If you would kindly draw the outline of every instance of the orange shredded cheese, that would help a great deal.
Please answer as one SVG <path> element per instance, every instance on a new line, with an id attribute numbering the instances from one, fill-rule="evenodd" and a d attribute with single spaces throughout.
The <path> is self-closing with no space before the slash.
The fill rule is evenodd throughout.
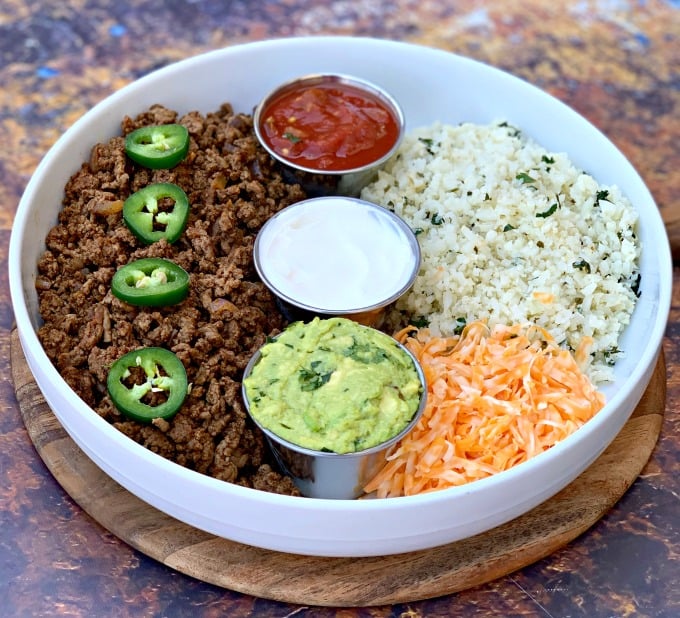
<path id="1" fill-rule="evenodd" d="M 430 336 L 428 330 L 408 327 L 395 336 L 410 349 L 421 364 L 428 386 L 427 401 L 423 415 L 412 431 L 388 451 L 385 465 L 364 488 L 367 493 L 375 492 L 378 497 L 395 497 L 439 490 L 484 478 L 515 466 L 550 448 L 580 427 L 604 406 L 605 399 L 578 365 L 588 356 L 587 348 L 593 342 L 586 339 L 574 356 L 567 350 L 561 349 L 545 330 L 534 326 L 497 326 L 490 330 L 483 321 L 468 324 L 460 336 L 442 338 Z"/>

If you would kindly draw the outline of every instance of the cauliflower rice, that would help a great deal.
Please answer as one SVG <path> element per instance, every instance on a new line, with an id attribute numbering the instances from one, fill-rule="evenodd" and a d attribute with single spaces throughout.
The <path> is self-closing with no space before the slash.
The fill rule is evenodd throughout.
<path id="1" fill-rule="evenodd" d="M 464 124 L 457 126 L 437 124 L 411 132 L 377 179 L 362 191 L 361 198 L 381 204 L 402 217 L 418 235 L 422 254 L 422 267 L 411 291 L 399 300 L 388 319 L 394 329 L 408 322 L 429 326 L 433 335 L 447 336 L 473 320 L 485 319 L 490 324 L 534 323 L 547 329 L 559 343 L 575 351 L 585 336 L 593 338 L 589 363 L 584 369 L 595 383 L 612 379 L 611 366 L 622 353 L 618 348 L 619 337 L 629 321 L 638 295 L 640 246 L 636 233 L 638 215 L 627 198 L 614 186 L 600 186 L 592 176 L 574 166 L 565 154 L 549 152 L 503 121 L 489 125 Z"/>

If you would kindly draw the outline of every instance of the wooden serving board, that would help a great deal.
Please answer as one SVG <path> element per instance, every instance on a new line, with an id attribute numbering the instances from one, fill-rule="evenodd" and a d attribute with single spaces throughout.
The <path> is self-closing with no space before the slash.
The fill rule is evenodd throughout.
<path id="1" fill-rule="evenodd" d="M 12 332 L 11 361 L 15 389 L 24 423 L 38 452 L 60 485 L 90 516 L 122 540 L 143 553 L 180 572 L 212 584 L 251 595 L 296 604 L 344 607 L 354 607 L 411 602 L 448 594 L 491 581 L 537 561 L 565 545 L 598 521 L 630 487 L 648 460 L 659 436 L 665 407 L 666 375 L 663 353 L 659 358 L 650 383 L 637 409 L 608 449 L 577 479 L 551 499 L 518 518 L 486 533 L 433 549 L 392 556 L 361 558 L 324 558 L 295 555 L 261 549 L 226 540 L 194 528 L 163 513 L 126 491 L 96 466 L 69 437 L 47 405 L 25 361 L 16 331 Z"/>

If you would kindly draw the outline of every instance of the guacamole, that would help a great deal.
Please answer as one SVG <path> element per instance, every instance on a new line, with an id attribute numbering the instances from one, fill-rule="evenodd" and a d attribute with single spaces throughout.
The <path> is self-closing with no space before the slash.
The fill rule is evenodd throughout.
<path id="1" fill-rule="evenodd" d="M 386 441 L 400 433 L 410 422 L 419 408 L 423 386 L 414 360 L 391 336 L 344 318 L 315 319 L 308 323 L 298 322 L 292 324 L 276 338 L 262 347 L 260 357 L 243 383 L 251 415 L 260 425 L 288 442 L 311 450 L 347 453 L 365 450 Z"/>

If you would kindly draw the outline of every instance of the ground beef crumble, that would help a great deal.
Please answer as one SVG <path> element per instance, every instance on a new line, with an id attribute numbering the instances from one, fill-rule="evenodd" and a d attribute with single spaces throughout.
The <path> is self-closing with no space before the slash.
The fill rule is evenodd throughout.
<path id="1" fill-rule="evenodd" d="M 278 472 L 261 435 L 250 423 L 240 397 L 240 380 L 248 359 L 267 338 L 286 326 L 267 288 L 259 281 L 252 262 L 253 239 L 264 222 L 280 209 L 307 196 L 299 185 L 286 182 L 253 134 L 251 118 L 225 104 L 216 112 L 203 115 L 195 111 L 182 116 L 158 104 L 136 117 L 123 119 L 122 135 L 93 147 L 90 158 L 68 182 L 58 223 L 47 235 L 45 252 L 39 262 L 36 284 L 43 322 L 38 334 L 46 352 L 66 381 L 88 405 L 127 436 L 149 449 L 184 466 L 229 482 L 270 492 L 298 495 L 294 484 Z M 105 387 L 109 366 L 124 353 L 145 346 L 163 346 L 173 351 L 185 365 L 191 388 L 183 407 L 173 419 L 145 425 L 123 418 L 112 403 Z M 138 242 L 122 220 L 122 202 L 132 193 L 154 182 L 174 182 L 186 192 L 192 208 L 187 229 L 174 246 L 162 241 L 146 246 Z M 189 297 L 177 306 L 156 308 L 133 307 L 115 298 L 110 291 L 111 277 L 120 266 L 145 256 L 171 259 L 191 274 Z M 172 170 L 149 170 L 132 163 L 125 155 L 123 136 L 141 126 L 179 122 L 189 129 L 191 144 L 187 158 Z"/>

